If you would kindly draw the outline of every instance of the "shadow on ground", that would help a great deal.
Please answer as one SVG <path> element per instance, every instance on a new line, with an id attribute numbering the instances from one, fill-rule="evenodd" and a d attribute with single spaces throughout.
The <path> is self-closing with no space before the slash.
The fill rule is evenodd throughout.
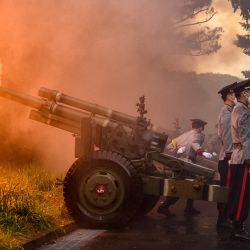
<path id="1" fill-rule="evenodd" d="M 166 219 L 163 215 L 159 215 L 156 211 L 157 207 L 148 215 L 134 222 L 127 227 L 121 230 L 115 230 L 107 231 L 92 240 L 80 248 L 82 250 L 152 250 L 167 250 L 165 249 L 174 250 L 245 250 L 250 250 L 250 243 L 229 240 L 230 233 L 226 233 L 222 235 L 217 234 L 215 227 L 217 216 L 216 204 L 212 203 L 199 201 L 195 202 L 195 207 L 201 210 L 201 214 L 192 218 L 188 218 L 183 215 L 183 211 L 186 201 L 180 200 L 171 210 L 177 214 L 176 218 Z M 250 219 L 247 222 L 247 226 L 250 230 Z"/>

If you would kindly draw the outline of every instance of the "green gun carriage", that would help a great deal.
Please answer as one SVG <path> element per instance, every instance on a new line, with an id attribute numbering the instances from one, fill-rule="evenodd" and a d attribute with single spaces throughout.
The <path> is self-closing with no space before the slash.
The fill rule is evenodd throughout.
<path id="1" fill-rule="evenodd" d="M 95 228 L 112 228 L 123 227 L 136 217 L 146 214 L 155 206 L 161 196 L 169 196 L 219 202 L 225 202 L 227 198 L 227 189 L 213 183 L 214 170 L 171 155 L 164 152 L 168 137 L 165 130 L 155 126 L 145 118 L 145 98 L 141 97 L 137 105 L 138 117 L 132 116 L 64 94 L 58 91 L 41 87 L 38 93 L 39 97 L 35 97 L 4 87 L 0 87 L 0 96 L 13 100 L 33 108 L 30 113 L 31 119 L 62 129 L 73 134 L 75 138 L 75 154 L 76 160 L 68 170 L 63 182 L 64 199 L 68 210 L 76 222 L 82 227 Z M 161 164 L 164 168 L 163 172 L 158 172 L 154 165 Z M 194 178 L 186 179 L 183 172 L 190 172 Z"/>

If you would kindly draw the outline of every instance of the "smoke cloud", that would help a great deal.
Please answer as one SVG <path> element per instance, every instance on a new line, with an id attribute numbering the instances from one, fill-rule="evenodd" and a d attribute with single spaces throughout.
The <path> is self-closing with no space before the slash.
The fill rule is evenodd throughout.
<path id="1" fill-rule="evenodd" d="M 179 76 L 178 70 L 192 71 L 195 67 L 193 59 L 188 60 L 177 53 L 179 49 L 172 28 L 172 20 L 178 13 L 178 7 L 175 1 L 159 0 L 155 1 L 147 0 L 138 1 L 94 0 L 45 0 L 41 1 L 35 0 L 1 0 L 0 5 L 0 56 L 3 66 L 2 84 L 35 95 L 40 86 L 57 89 L 68 94 L 124 112 L 136 115 L 135 105 L 139 96 L 146 95 L 149 115 L 153 122 L 163 127 L 172 127 L 172 123 L 175 117 L 179 117 L 187 124 L 189 118 L 208 118 L 197 103 L 209 102 L 205 89 L 198 83 L 194 72 L 187 76 Z M 18 131 L 18 135 L 29 131 L 32 138 L 32 144 L 41 151 L 42 157 L 51 168 L 64 169 L 73 161 L 74 149 L 74 142 L 72 137 L 66 132 L 27 120 L 28 109 L 1 99 L 1 117 L 7 117 L 11 122 L 12 129 L 6 131 Z M 188 84 L 190 79 L 196 83 L 195 87 L 190 88 Z M 10 127 L 10 122 L 2 122 L 2 126 Z M 14 133 L 8 133 L 8 138 L 12 137 Z"/>

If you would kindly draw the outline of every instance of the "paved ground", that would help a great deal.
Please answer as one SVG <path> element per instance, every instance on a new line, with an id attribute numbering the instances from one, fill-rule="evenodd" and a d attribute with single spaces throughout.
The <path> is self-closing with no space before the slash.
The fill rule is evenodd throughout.
<path id="1" fill-rule="evenodd" d="M 50 250 L 68 249 L 93 250 L 167 250 L 223 250 L 250 250 L 250 243 L 241 242 L 229 240 L 229 235 L 227 234 L 219 236 L 216 232 L 215 227 L 217 212 L 215 203 L 203 202 L 195 202 L 195 206 L 201 210 L 201 215 L 191 218 L 187 218 L 183 216 L 184 201 L 180 201 L 173 207 L 172 211 L 176 211 L 177 217 L 172 219 L 166 219 L 163 215 L 159 215 L 153 210 L 148 216 L 136 221 L 122 230 L 112 230 L 108 231 L 92 230 L 79 230 L 70 235 L 59 240 L 56 244 L 44 246 L 41 250 L 49 249 Z M 248 227 L 250 230 L 250 219 L 246 222 Z"/>
<path id="2" fill-rule="evenodd" d="M 82 246 L 84 245 L 93 238 L 99 235 L 105 231 L 103 230 L 91 230 L 83 229 L 79 229 L 73 232 L 68 235 L 64 236 L 60 238 L 52 244 L 47 244 L 38 249 L 41 250 L 76 250 L 80 248 L 80 246 Z"/>

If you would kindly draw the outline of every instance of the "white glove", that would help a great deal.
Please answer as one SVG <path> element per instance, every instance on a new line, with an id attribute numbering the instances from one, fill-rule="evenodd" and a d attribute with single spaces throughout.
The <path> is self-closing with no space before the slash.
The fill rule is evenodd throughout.
<path id="1" fill-rule="evenodd" d="M 185 152 L 186 148 L 184 145 L 183 147 L 181 147 L 177 150 L 177 154 L 181 154 Z"/>
<path id="2" fill-rule="evenodd" d="M 212 158 L 213 155 L 212 154 L 207 152 L 203 152 L 202 154 L 204 157 L 209 159 Z"/>
<path id="3" fill-rule="evenodd" d="M 218 155 L 216 154 L 218 153 L 214 152 L 211 154 L 216 157 Z"/>

